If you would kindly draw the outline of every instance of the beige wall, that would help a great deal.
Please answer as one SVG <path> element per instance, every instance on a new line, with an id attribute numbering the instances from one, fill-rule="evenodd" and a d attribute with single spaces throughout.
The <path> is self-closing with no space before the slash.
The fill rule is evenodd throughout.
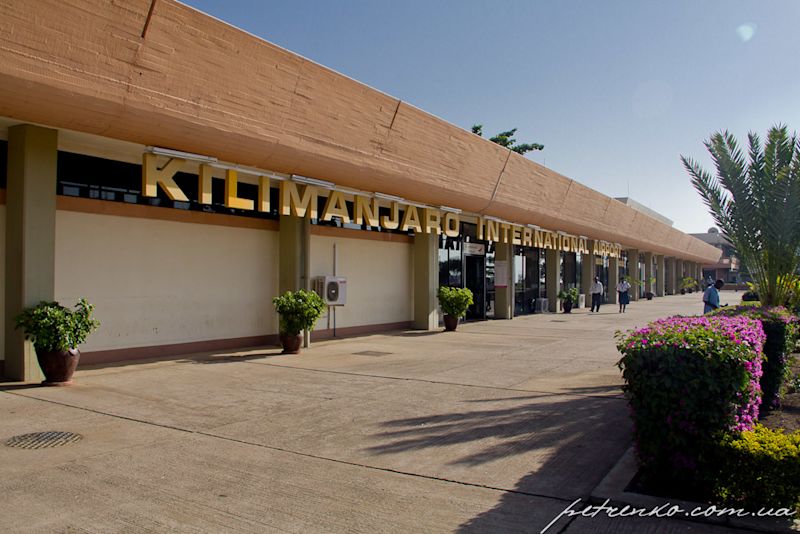
<path id="1" fill-rule="evenodd" d="M 413 320 L 412 244 L 311 235 L 311 278 L 333 274 L 333 244 L 337 243 L 337 275 L 347 277 L 347 304 L 336 309 L 336 328 L 392 323 Z M 317 329 L 326 329 L 328 322 L 326 313 L 317 324 Z"/>
<path id="2" fill-rule="evenodd" d="M 277 333 L 277 317 L 270 302 L 277 289 L 277 232 L 272 231 L 152 220 L 65 211 L 59 210 L 56 221 L 56 259 L 55 290 L 57 301 L 70 306 L 83 296 L 96 305 L 96 316 L 103 324 L 82 347 L 83 351 L 103 350 L 244 337 Z"/>
<path id="3" fill-rule="evenodd" d="M 5 303 L 5 269 L 6 215 L 6 205 L 0 205 L 0 303 Z M 0 325 L 3 325 L 5 320 L 5 306 L 0 304 Z M 5 347 L 5 341 L 4 336 L 5 332 L 5 328 L 0 327 L 0 347 Z M 0 360 L 4 360 L 4 350 L 0 349 L 0 356 Z"/>

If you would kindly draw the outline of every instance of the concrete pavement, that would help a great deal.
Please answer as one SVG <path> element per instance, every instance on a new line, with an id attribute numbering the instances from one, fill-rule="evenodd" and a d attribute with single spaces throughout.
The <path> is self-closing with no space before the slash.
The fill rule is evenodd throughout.
<path id="1" fill-rule="evenodd" d="M 461 325 L 456 333 L 398 332 L 317 343 L 298 356 L 283 356 L 274 348 L 196 355 L 171 360 L 79 369 L 73 388 L 47 388 L 5 383 L 0 392 L 0 443 L 17 434 L 51 430 L 77 432 L 82 441 L 52 449 L 24 450 L 0 446 L 0 532 L 539 532 L 576 499 L 586 499 L 631 444 L 631 427 L 622 393 L 613 333 L 666 315 L 701 311 L 699 294 L 634 302 L 623 315 L 612 305 L 604 305 L 600 313 L 547 314 Z M 547 532 L 731 532 L 725 528 L 667 519 L 611 519 L 601 517 L 560 519 Z M 722 296 L 735 303 L 738 293 Z"/>

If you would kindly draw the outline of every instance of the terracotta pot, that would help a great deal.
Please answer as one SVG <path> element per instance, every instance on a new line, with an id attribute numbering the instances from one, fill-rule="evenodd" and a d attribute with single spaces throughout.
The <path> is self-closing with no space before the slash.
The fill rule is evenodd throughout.
<path id="1" fill-rule="evenodd" d="M 80 356 L 80 351 L 77 348 L 64 351 L 59 350 L 51 351 L 36 351 L 38 363 L 45 377 L 41 385 L 50 386 L 67 386 L 72 385 L 72 377 L 77 367 Z"/>
<path id="2" fill-rule="evenodd" d="M 283 354 L 299 354 L 303 339 L 302 334 L 294 335 L 283 333 L 282 332 L 279 336 L 280 341 L 283 348 Z"/>
<path id="3" fill-rule="evenodd" d="M 447 313 L 444 317 L 445 331 L 455 331 L 459 322 L 459 318 L 455 316 L 447 315 Z"/>

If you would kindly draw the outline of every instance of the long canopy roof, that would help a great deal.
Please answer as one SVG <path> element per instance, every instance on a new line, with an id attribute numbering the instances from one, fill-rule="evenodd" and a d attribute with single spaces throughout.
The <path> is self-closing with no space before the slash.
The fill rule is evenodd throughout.
<path id="1" fill-rule="evenodd" d="M 719 250 L 622 203 L 421 110 L 173 0 L 44 0 L 21 2 L 0 1 L 0 116 L 124 140 L 215 156 L 220 159 L 271 170 L 320 178 L 348 187 L 403 196 L 414 201 L 460 208 L 467 211 L 613 242 L 629 247 L 704 263 L 717 262 Z"/>

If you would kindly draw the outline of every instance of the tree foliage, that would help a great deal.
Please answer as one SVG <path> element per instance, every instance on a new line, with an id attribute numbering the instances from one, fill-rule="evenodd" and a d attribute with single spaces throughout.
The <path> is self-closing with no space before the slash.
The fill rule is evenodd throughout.
<path id="1" fill-rule="evenodd" d="M 746 157 L 734 137 L 728 131 L 715 133 L 704 143 L 712 157 L 717 171 L 715 176 L 705 170 L 693 159 L 681 156 L 682 163 L 691 177 L 692 183 L 708 207 L 722 234 L 731 242 L 759 288 L 762 305 L 783 305 L 791 290 L 791 283 L 800 265 L 800 150 L 796 133 L 789 134 L 786 126 L 776 125 L 769 130 L 765 145 L 756 133 L 748 133 L 749 150 Z"/>
<path id="2" fill-rule="evenodd" d="M 537 150 L 543 150 L 544 145 L 537 143 L 517 143 L 513 136 L 516 134 L 517 128 L 512 128 L 514 129 L 499 133 L 495 136 L 488 139 L 493 142 L 509 149 L 522 155 L 530 151 Z M 482 125 L 477 124 L 472 126 L 472 132 L 480 136 L 483 136 Z"/>

